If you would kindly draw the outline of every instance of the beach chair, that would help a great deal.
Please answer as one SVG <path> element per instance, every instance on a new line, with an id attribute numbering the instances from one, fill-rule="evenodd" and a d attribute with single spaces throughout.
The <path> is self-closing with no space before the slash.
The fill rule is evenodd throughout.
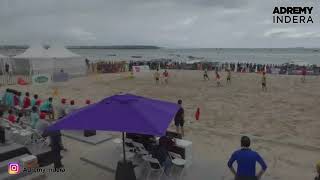
<path id="1" fill-rule="evenodd" d="M 115 154 L 120 155 L 120 159 L 121 158 L 123 158 L 122 145 L 122 139 L 118 138 L 116 138 L 111 141 L 116 145 L 115 151 L 114 149 L 115 153 Z M 131 147 L 127 145 L 125 145 L 125 151 L 130 153 L 128 153 L 130 157 L 131 158 L 127 157 L 129 159 L 130 159 L 134 158 L 135 154 L 136 150 L 134 147 Z M 126 139 L 125 138 L 125 142 L 128 143 L 132 143 L 132 140 Z M 134 156 L 132 156 L 133 154 Z M 119 153 L 120 151 L 120 154 Z"/>
<path id="2" fill-rule="evenodd" d="M 145 148 L 143 144 L 133 141 L 132 143 L 135 149 L 136 157 L 136 159 L 135 159 L 138 163 L 143 162 L 143 161 L 142 157 L 146 155 L 149 155 L 149 153 Z"/>
<path id="3" fill-rule="evenodd" d="M 144 155 L 148 155 L 149 153 L 145 148 L 143 144 L 133 141 L 132 143 L 136 150 L 137 154 L 143 156 Z"/>
<path id="4" fill-rule="evenodd" d="M 23 108 L 19 106 L 15 106 L 14 105 L 13 110 L 15 114 L 23 113 Z"/>
<path id="5" fill-rule="evenodd" d="M 31 136 L 32 133 L 30 132 L 29 131 L 18 124 L 14 124 L 10 122 L 10 121 L 6 119 L 2 119 L 3 121 L 7 123 L 8 124 L 4 126 L 11 130 L 12 135 L 12 139 L 16 141 L 17 141 L 21 140 L 22 137 L 23 138 L 29 136 Z M 21 144 L 26 145 L 29 140 L 29 138 L 25 138 L 27 139 L 22 139 L 22 140 L 21 142 L 24 142 Z"/>
<path id="6" fill-rule="evenodd" d="M 33 129 L 30 129 L 30 130 L 32 134 L 30 140 L 27 142 L 32 143 L 40 143 L 44 146 L 49 146 L 49 144 L 47 142 L 47 137 L 43 137 L 42 134 L 40 134 L 37 130 Z"/>
<path id="7" fill-rule="evenodd" d="M 169 156 L 173 165 L 174 165 L 172 171 L 177 168 L 180 168 L 181 170 L 179 174 L 178 172 L 178 179 L 182 180 L 184 171 L 185 171 L 186 166 L 187 162 L 186 160 L 182 159 L 181 155 L 178 154 L 173 152 L 169 152 Z"/>
<path id="8" fill-rule="evenodd" d="M 152 173 L 156 173 L 158 174 L 157 179 L 160 180 L 164 173 L 164 167 L 162 167 L 158 160 L 154 158 L 150 157 L 146 157 L 145 160 L 148 164 L 148 171 L 147 175 L 146 180 L 149 180 L 150 176 Z"/>

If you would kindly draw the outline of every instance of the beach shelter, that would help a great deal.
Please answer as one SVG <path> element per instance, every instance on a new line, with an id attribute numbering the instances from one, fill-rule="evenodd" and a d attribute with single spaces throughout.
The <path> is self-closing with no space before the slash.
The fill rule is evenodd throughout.
<path id="1" fill-rule="evenodd" d="M 82 75 L 86 74 L 86 70 L 87 68 L 85 63 L 85 59 L 81 56 L 70 51 L 64 47 L 60 46 L 51 46 L 47 51 L 47 56 L 50 58 L 54 59 L 54 72 L 59 72 L 62 70 L 67 73 L 73 75 Z"/>
<path id="2" fill-rule="evenodd" d="M 40 45 L 36 45 L 30 47 L 23 53 L 13 57 L 13 59 L 12 57 L 14 73 L 17 74 L 52 74 L 54 65 L 53 60 L 48 57 L 47 54 L 47 50 L 45 49 Z"/>
<path id="3" fill-rule="evenodd" d="M 119 94 L 104 99 L 95 104 L 89 105 L 70 114 L 48 128 L 47 131 L 62 130 L 98 130 L 122 132 L 123 140 L 123 150 L 124 158 L 123 162 L 119 162 L 117 167 L 116 180 L 129 180 L 127 179 L 135 180 L 134 169 L 130 166 L 130 162 L 127 162 L 125 157 L 124 132 L 133 133 L 145 134 L 159 136 L 164 136 L 170 123 L 179 109 L 179 105 L 174 103 L 157 100 L 129 94 Z"/>

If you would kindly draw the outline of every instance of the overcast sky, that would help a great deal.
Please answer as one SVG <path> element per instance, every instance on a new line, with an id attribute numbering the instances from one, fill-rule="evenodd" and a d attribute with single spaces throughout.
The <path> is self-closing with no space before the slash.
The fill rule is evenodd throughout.
<path id="1" fill-rule="evenodd" d="M 320 47 L 320 4 L 319 0 L 0 0 L 0 44 L 32 44 L 39 43 L 73 45 L 131 45 L 135 44 L 146 45 L 154 45 L 171 48 L 192 47 L 234 48 L 251 47 Z M 313 14 L 314 24 L 300 24 L 296 25 L 278 24 L 272 24 L 272 17 L 273 7 L 282 5 L 287 6 L 314 6 Z"/>

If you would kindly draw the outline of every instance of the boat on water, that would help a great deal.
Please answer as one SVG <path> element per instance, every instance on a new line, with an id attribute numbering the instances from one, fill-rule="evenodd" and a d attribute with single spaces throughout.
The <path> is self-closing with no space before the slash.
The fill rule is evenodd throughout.
<path id="1" fill-rule="evenodd" d="M 142 56 L 130 56 L 133 58 L 142 58 Z"/>
<path id="2" fill-rule="evenodd" d="M 187 57 L 191 60 L 198 60 L 196 59 L 201 60 L 205 58 L 203 57 L 197 57 L 193 56 L 189 56 Z"/>

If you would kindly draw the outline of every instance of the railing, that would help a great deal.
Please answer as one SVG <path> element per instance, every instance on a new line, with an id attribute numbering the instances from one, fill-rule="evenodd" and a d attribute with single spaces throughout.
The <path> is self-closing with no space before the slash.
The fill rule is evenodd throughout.
<path id="1" fill-rule="evenodd" d="M 18 79 L 20 78 L 24 80 L 25 82 L 29 84 L 32 83 L 32 76 L 28 75 L 0 75 L 0 84 L 3 85 L 14 85 L 18 84 Z"/>

